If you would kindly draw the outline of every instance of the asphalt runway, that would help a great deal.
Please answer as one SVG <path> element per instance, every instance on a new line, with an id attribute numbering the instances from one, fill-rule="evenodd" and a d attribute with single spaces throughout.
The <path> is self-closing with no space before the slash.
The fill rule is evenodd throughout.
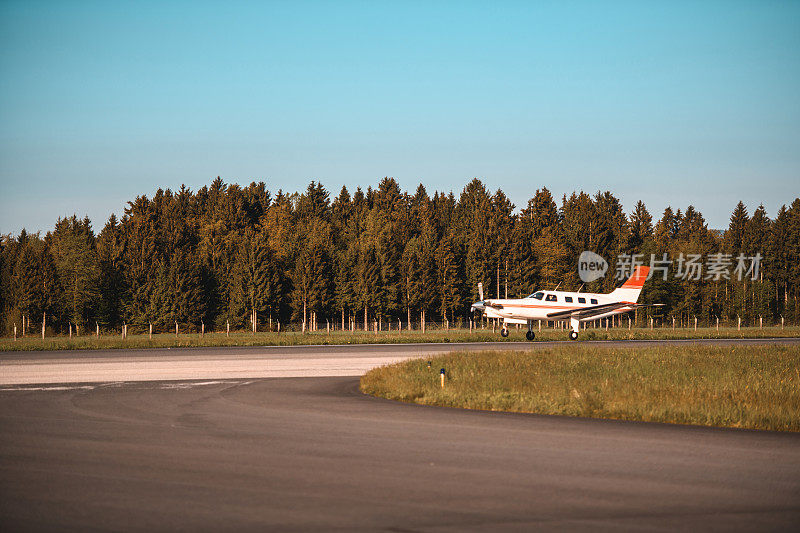
<path id="1" fill-rule="evenodd" d="M 124 350 L 80 350 L 0 353 L 0 385 L 124 382 L 138 381 L 231 379 L 246 378 L 291 377 L 359 376 L 374 367 L 416 357 L 421 357 L 460 350 L 475 351 L 493 349 L 533 350 L 555 346 L 571 346 L 565 342 L 527 342 L 390 344 L 237 347 Z M 770 339 L 641 340 L 633 341 L 584 341 L 579 344 L 612 347 L 629 347 L 657 345 L 734 345 L 770 343 L 777 344 L 800 344 L 800 338 L 777 338 Z"/>
<path id="2" fill-rule="evenodd" d="M 358 390 L 358 377 L 244 378 L 214 380 L 16 385 L 0 390 L 0 526 L 4 530 L 315 530 L 416 531 L 643 530 L 797 530 L 800 519 L 800 434 L 737 430 L 472 411 L 409 405 L 363 396 Z M 276 358 L 334 358 L 329 346 L 271 355 Z M 195 352 L 213 362 L 252 356 L 253 351 L 223 349 L 221 353 Z M 398 357 L 397 346 L 362 352 L 346 346 L 340 353 Z M 15 362 L 70 360 L 67 354 L 35 354 Z M 112 354 L 79 354 L 98 359 L 139 357 L 118 351 Z M 151 353 L 140 357 L 175 359 L 175 354 Z"/>

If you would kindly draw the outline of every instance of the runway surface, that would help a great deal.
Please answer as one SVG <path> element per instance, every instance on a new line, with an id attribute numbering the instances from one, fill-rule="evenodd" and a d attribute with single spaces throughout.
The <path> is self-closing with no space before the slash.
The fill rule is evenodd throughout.
<path id="1" fill-rule="evenodd" d="M 4 530 L 55 529 L 170 530 L 331 530 L 440 531 L 560 529 L 625 529 L 792 530 L 800 521 L 800 435 L 465 411 L 404 405 L 363 396 L 357 391 L 357 377 L 239 380 L 211 383 L 139 383 L 0 393 L 0 485 L 0 520 Z"/>
<path id="2" fill-rule="evenodd" d="M 528 531 L 533 528 L 555 530 L 796 530 L 800 520 L 800 434 L 720 429 L 458 410 L 402 404 L 360 395 L 357 377 L 334 377 L 213 379 L 209 380 L 39 384 L 4 386 L 0 394 L 0 528 L 4 530 L 201 530 Z M 238 359 L 274 360 L 343 359 L 342 367 L 357 368 L 356 360 L 426 355 L 432 346 L 307 347 L 265 354 L 261 349 L 180 351 L 177 358 L 200 356 L 215 364 Z M 76 356 L 101 362 L 111 359 L 153 364 L 151 359 L 176 360 L 171 352 L 142 354 L 125 352 L 16 355 L 1 366 L 36 361 L 69 361 Z"/>
<path id="3" fill-rule="evenodd" d="M 280 347 L 273 346 L 257 347 L 190 348 L 167 349 L 18 352 L 0 353 L 0 385 L 63 383 L 94 383 L 128 381 L 190 380 L 283 377 L 360 376 L 371 368 L 411 358 L 461 350 L 473 351 L 493 349 L 533 350 L 555 346 L 571 346 L 566 342 L 498 342 L 494 343 L 451 343 L 300 346 Z M 690 345 L 697 344 L 733 345 L 770 343 L 781 344 L 800 344 L 800 338 L 782 338 L 778 339 L 725 339 L 650 341 L 584 341 L 584 345 L 631 347 L 656 345 Z"/>

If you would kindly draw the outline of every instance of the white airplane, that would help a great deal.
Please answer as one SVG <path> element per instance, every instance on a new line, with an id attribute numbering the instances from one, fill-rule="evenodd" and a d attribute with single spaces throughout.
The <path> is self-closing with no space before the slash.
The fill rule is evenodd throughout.
<path id="1" fill-rule="evenodd" d="M 649 267 L 637 266 L 628 280 L 620 287 L 608 294 L 604 294 L 558 291 L 538 291 L 525 298 L 515 299 L 483 299 L 483 290 L 482 283 L 478 283 L 480 301 L 473 304 L 471 309 L 480 311 L 488 318 L 503 319 L 502 337 L 508 337 L 508 324 L 527 324 L 528 328 L 526 335 L 527 340 L 534 340 L 533 323 L 540 320 L 569 322 L 571 328 L 569 339 L 577 340 L 581 322 L 603 318 L 633 310 L 638 307 L 646 307 L 646 304 L 637 304 L 640 292 L 649 272 Z"/>

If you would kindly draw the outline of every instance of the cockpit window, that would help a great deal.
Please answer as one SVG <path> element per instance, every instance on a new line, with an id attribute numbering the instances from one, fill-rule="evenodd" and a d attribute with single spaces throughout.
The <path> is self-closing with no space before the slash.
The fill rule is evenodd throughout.
<path id="1" fill-rule="evenodd" d="M 537 292 L 535 293 L 530 295 L 529 298 L 537 299 L 538 300 L 542 300 L 544 293 L 542 292 Z"/>
<path id="2" fill-rule="evenodd" d="M 546 301 L 550 302 L 554 302 L 558 300 L 557 299 L 556 295 L 552 294 L 548 294 L 546 298 Z"/>

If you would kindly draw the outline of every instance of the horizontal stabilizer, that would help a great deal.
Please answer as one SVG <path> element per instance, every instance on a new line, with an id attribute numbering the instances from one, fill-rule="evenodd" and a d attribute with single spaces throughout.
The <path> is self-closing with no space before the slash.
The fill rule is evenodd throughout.
<path id="1" fill-rule="evenodd" d="M 546 316 L 551 319 L 559 319 L 574 318 L 580 320 L 584 320 L 620 309 L 627 308 L 626 310 L 632 310 L 636 308 L 661 306 L 664 304 L 638 304 L 631 302 L 616 302 L 612 303 L 604 304 L 584 308 L 567 310 L 550 313 Z"/>

